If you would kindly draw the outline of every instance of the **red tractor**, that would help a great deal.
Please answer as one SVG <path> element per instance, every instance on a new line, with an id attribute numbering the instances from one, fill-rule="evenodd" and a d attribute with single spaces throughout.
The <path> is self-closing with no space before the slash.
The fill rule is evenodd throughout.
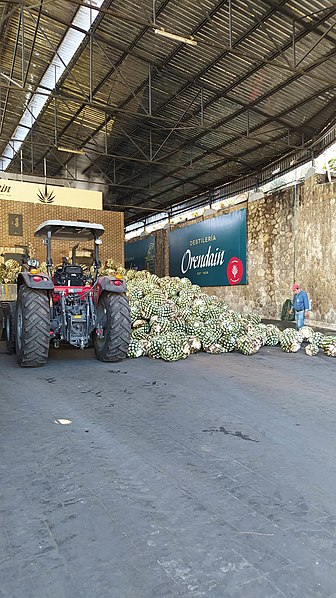
<path id="1" fill-rule="evenodd" d="M 99 224 L 51 220 L 43 223 L 36 229 L 34 236 L 43 238 L 47 251 L 47 274 L 38 271 L 36 260 L 25 259 L 17 283 L 17 302 L 7 302 L 2 305 L 4 316 L 4 330 L 8 351 L 12 353 L 16 352 L 19 365 L 26 367 L 36 367 L 44 365 L 48 358 L 50 342 L 57 348 L 64 342 L 84 350 L 92 342 L 98 360 L 110 362 L 119 361 L 127 356 L 131 327 L 130 310 L 126 295 L 126 282 L 119 276 L 99 276 L 98 271 L 101 264 L 99 258 L 99 247 L 102 242 L 100 238 L 105 228 Z M 78 244 L 73 248 L 71 264 L 65 257 L 61 266 L 54 269 L 51 254 L 51 239 L 81 241 L 94 241 L 93 266 L 89 274 L 76 264 L 76 250 Z"/>

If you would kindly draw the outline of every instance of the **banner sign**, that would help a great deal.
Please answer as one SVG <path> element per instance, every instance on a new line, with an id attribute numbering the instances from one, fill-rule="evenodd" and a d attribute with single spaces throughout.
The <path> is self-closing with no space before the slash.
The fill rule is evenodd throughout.
<path id="1" fill-rule="evenodd" d="M 142 270 L 145 269 L 152 273 L 155 273 L 155 238 L 153 235 L 139 240 L 125 243 L 124 249 L 125 253 L 125 268 L 130 269 Z"/>
<path id="2" fill-rule="evenodd" d="M 0 179 L 0 199 L 15 200 L 23 202 L 27 202 L 58 205 L 76 208 L 98 209 L 102 210 L 103 206 L 102 201 L 102 192 L 51 185 L 45 183 L 41 184 L 5 179 Z"/>
<path id="3" fill-rule="evenodd" d="M 247 283 L 246 274 L 246 208 L 223 215 L 208 219 L 198 223 L 182 227 L 171 232 L 169 237 L 170 265 L 170 276 L 186 277 L 190 279 L 192 283 L 205 287 L 216 286 L 241 285 Z"/>

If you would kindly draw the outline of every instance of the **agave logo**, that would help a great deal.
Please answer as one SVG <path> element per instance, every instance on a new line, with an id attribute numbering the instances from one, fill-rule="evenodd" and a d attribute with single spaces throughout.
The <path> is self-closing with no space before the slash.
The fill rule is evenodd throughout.
<path id="1" fill-rule="evenodd" d="M 232 257 L 229 261 L 227 268 L 227 274 L 228 280 L 230 285 L 234 285 L 238 284 L 241 280 L 243 276 L 244 269 L 242 261 L 238 258 L 236 257 Z"/>
<path id="2" fill-rule="evenodd" d="M 37 196 L 39 201 L 44 204 L 52 204 L 56 197 L 52 190 L 48 194 L 48 189 L 47 184 L 45 184 L 44 191 L 40 190 L 40 188 L 37 194 Z"/>

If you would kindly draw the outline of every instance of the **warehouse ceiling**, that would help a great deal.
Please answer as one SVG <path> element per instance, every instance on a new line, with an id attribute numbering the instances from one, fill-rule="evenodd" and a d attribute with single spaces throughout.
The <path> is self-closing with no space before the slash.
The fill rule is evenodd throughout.
<path id="1" fill-rule="evenodd" d="M 0 145 L 2 170 L 51 178 L 66 178 L 70 181 L 106 181 L 105 208 L 124 207 L 126 223 L 130 223 L 213 188 L 248 175 L 256 178 L 263 167 L 295 148 L 306 148 L 332 120 L 335 112 L 336 52 L 336 4 L 329 0 L 98 0 L 92 3 L 73 0 L 18 0 L 0 2 Z"/>

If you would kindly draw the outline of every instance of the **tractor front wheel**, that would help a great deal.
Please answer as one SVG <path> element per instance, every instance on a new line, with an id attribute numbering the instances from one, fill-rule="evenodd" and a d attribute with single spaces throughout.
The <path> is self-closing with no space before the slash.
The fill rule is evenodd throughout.
<path id="1" fill-rule="evenodd" d="M 25 367 L 38 367 L 45 364 L 48 357 L 50 337 L 50 314 L 49 299 L 46 292 L 32 289 L 22 285 L 18 294 L 16 318 L 16 351 L 19 365 Z"/>
<path id="2" fill-rule="evenodd" d="M 100 361 L 111 362 L 116 362 L 120 361 L 126 357 L 131 333 L 131 321 L 129 304 L 125 296 L 120 294 L 107 293 L 103 293 L 99 299 L 97 306 L 97 329 L 94 333 L 94 342 L 95 354 Z"/>

